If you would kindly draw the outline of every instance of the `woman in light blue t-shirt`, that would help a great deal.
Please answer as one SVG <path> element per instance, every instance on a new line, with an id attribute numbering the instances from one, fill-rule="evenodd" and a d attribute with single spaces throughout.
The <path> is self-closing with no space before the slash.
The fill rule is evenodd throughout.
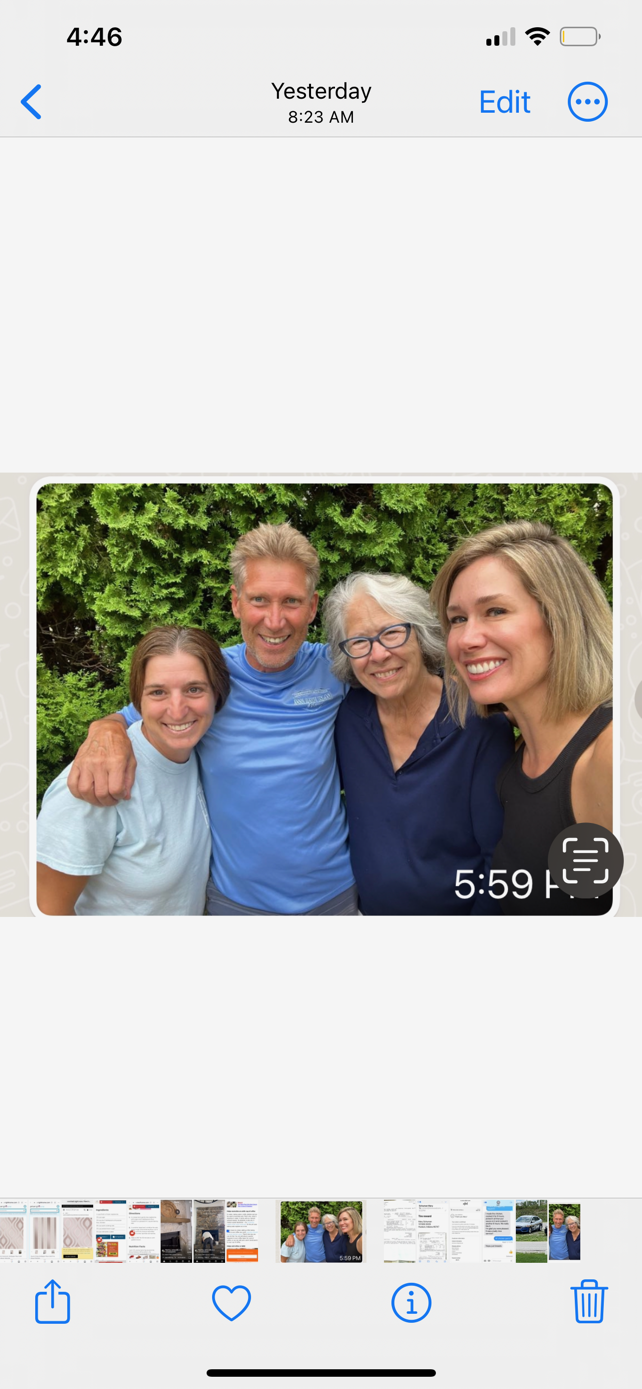
<path id="1" fill-rule="evenodd" d="M 281 1263 L 291 1263 L 306 1262 L 306 1255 L 305 1240 L 307 1233 L 307 1225 L 302 1221 L 297 1223 L 294 1229 L 294 1245 L 288 1246 L 287 1240 L 281 1245 Z"/>
<path id="2" fill-rule="evenodd" d="M 203 914 L 211 853 L 211 832 L 194 749 L 229 695 L 228 668 L 218 645 L 207 633 L 191 628 L 163 627 L 154 629 L 141 639 L 133 654 L 130 677 L 130 698 L 143 717 L 127 731 L 136 753 L 137 771 L 130 798 L 112 806 L 95 806 L 73 797 L 67 786 L 69 766 L 57 777 L 45 794 L 37 828 L 37 903 L 40 911 L 54 915 L 199 915 Z"/>

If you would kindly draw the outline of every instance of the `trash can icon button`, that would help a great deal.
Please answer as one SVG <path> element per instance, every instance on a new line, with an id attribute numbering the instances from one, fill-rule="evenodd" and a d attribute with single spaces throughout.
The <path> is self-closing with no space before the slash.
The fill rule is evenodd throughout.
<path id="1" fill-rule="evenodd" d="M 591 1279 L 583 1279 L 579 1286 L 572 1287 L 575 1299 L 575 1321 L 582 1324 L 598 1324 L 603 1321 L 604 1311 L 604 1294 L 608 1288 L 599 1286 L 597 1280 Z"/>

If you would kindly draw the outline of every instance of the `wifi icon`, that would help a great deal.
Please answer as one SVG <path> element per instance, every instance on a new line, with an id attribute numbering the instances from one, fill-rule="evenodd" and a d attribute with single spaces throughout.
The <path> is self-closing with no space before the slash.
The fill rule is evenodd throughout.
<path id="1" fill-rule="evenodd" d="M 533 26 L 525 31 L 526 35 L 538 46 L 543 42 L 550 32 L 549 30 L 541 26 Z"/>

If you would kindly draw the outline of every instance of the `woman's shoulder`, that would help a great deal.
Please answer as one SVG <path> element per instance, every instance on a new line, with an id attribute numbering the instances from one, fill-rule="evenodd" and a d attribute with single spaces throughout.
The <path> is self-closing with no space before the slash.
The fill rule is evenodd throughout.
<path id="1" fill-rule="evenodd" d="M 73 763 L 70 763 L 57 775 L 47 788 L 43 797 L 40 815 L 42 815 L 45 809 L 50 810 L 54 804 L 59 804 L 61 800 L 74 799 L 68 791 L 67 782 Z"/>
<path id="2" fill-rule="evenodd" d="M 596 738 L 586 751 L 586 760 L 583 767 L 584 775 L 589 782 L 593 780 L 601 780 L 606 776 L 612 780 L 613 750 L 613 723 L 609 722 L 600 732 Z"/>
<path id="3" fill-rule="evenodd" d="M 577 822 L 596 823 L 611 828 L 612 818 L 613 742 L 613 723 L 609 722 L 580 756 L 573 771 L 572 788 L 573 811 Z"/>
<path id="4" fill-rule="evenodd" d="M 587 751 L 590 753 L 590 762 L 597 767 L 604 767 L 611 766 L 612 753 L 613 747 L 613 723 L 612 719 L 599 733 Z"/>
<path id="5" fill-rule="evenodd" d="M 375 698 L 373 694 L 361 686 L 356 687 L 350 687 L 338 710 L 337 723 L 349 724 L 358 719 L 364 719 L 371 715 L 375 702 Z"/>
<path id="6" fill-rule="evenodd" d="M 95 820 L 100 824 L 100 817 L 106 814 L 108 820 L 114 820 L 118 807 L 114 806 L 105 807 L 93 805 L 74 796 L 69 790 L 67 782 L 73 763 L 69 763 L 55 778 L 44 793 L 38 820 L 42 824 L 54 818 L 65 817 L 74 822 Z"/>

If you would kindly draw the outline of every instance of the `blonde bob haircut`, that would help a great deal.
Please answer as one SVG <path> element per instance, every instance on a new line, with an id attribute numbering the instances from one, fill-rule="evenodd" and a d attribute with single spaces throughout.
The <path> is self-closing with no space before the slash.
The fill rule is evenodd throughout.
<path id="1" fill-rule="evenodd" d="M 130 699 L 136 709 L 140 712 L 147 664 L 152 657 L 160 655 L 171 655 L 180 652 L 192 655 L 200 660 L 215 696 L 215 710 L 219 710 L 226 701 L 230 687 L 230 679 L 225 659 L 217 642 L 205 631 L 188 627 L 163 626 L 151 629 L 138 643 L 132 657 L 129 680 Z"/>
<path id="2" fill-rule="evenodd" d="M 353 1224 L 353 1229 L 354 1233 L 353 1238 L 353 1243 L 358 1236 L 362 1234 L 363 1226 L 361 1214 L 354 1208 L 350 1207 L 346 1207 L 341 1209 L 338 1214 L 338 1220 L 343 1213 L 347 1213 L 351 1217 Z"/>
<path id="3" fill-rule="evenodd" d="M 430 593 L 446 637 L 449 630 L 447 608 L 455 580 L 469 566 L 481 558 L 498 558 L 516 574 L 527 592 L 536 601 L 553 640 L 544 718 L 553 724 L 571 713 L 589 712 L 612 699 L 612 616 L 610 606 L 595 576 L 570 543 L 542 522 L 516 521 L 485 530 L 462 541 L 438 572 Z M 463 725 L 471 704 L 482 718 L 493 712 L 492 707 L 474 704 L 465 685 L 459 679 L 453 661 L 446 656 L 446 683 L 452 715 Z"/>
<path id="4" fill-rule="evenodd" d="M 230 565 L 233 583 L 239 594 L 246 583 L 246 562 L 251 559 L 269 559 L 300 564 L 305 570 L 310 599 L 318 588 L 320 569 L 319 557 L 315 549 L 305 536 L 286 521 L 280 524 L 261 523 L 254 529 L 239 537 L 231 552 Z"/>

